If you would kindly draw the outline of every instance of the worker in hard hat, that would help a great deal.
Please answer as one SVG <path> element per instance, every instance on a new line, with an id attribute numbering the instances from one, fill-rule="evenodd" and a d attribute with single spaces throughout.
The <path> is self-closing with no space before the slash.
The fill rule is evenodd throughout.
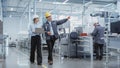
<path id="1" fill-rule="evenodd" d="M 30 62 L 33 63 L 35 62 L 35 51 L 38 51 L 37 52 L 37 63 L 38 65 L 42 65 L 42 59 L 41 46 L 41 38 L 40 34 L 35 32 L 35 29 L 38 28 L 42 28 L 42 23 L 39 22 L 39 16 L 38 15 L 34 15 L 33 19 L 33 23 L 31 24 L 30 24 L 29 28 L 29 32 L 31 39 L 31 44 L 30 57 Z M 36 49 L 37 49 L 38 50 L 36 50 Z"/>
<path id="2" fill-rule="evenodd" d="M 48 62 L 51 66 L 53 63 L 53 58 L 52 53 L 55 41 L 56 41 L 57 38 L 58 40 L 59 35 L 57 30 L 57 26 L 62 24 L 66 22 L 70 19 L 70 16 L 69 16 L 66 18 L 61 20 L 55 21 L 52 20 L 52 16 L 51 13 L 47 12 L 45 14 L 46 19 L 47 19 L 46 23 L 43 24 L 43 27 L 46 32 L 45 33 L 46 38 L 46 42 L 48 46 Z"/>

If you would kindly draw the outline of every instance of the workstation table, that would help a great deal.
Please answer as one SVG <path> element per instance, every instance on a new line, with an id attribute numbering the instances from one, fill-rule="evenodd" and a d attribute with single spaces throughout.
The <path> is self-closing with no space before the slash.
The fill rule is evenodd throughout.
<path id="1" fill-rule="evenodd" d="M 83 53 L 90 53 L 91 54 L 92 53 L 93 55 L 93 41 L 91 36 L 84 36 L 82 37 L 78 37 L 80 38 L 76 40 L 72 40 L 75 42 L 76 50 L 75 48 L 76 58 L 78 58 L 78 52 Z M 79 48 L 79 46 L 83 48 L 83 50 L 79 51 L 78 46 Z M 86 50 L 86 48 L 87 48 L 87 49 Z"/>
<path id="2" fill-rule="evenodd" d="M 91 65 L 90 68 L 93 68 L 93 40 L 92 36 L 79 36 L 79 39 L 75 40 L 74 41 L 79 44 L 76 44 L 76 58 L 78 56 L 78 52 L 82 53 L 86 53 L 90 54 L 90 59 L 91 63 L 90 61 Z M 79 46 L 84 48 L 83 51 L 79 51 L 78 48 Z M 82 43 L 83 43 L 83 44 L 82 45 Z M 86 50 L 86 48 L 87 48 L 87 49 Z"/>

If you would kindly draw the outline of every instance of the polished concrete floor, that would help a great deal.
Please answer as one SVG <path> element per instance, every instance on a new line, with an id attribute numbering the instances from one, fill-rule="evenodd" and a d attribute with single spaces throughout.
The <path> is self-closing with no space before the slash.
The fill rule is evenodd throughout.
<path id="1" fill-rule="evenodd" d="M 28 52 L 24 50 L 20 50 L 16 48 L 8 48 L 7 56 L 5 62 L 0 62 L 0 68 L 105 68 L 105 60 L 99 61 L 94 60 L 93 65 L 93 67 L 91 67 L 91 63 L 89 59 L 77 59 L 73 58 L 75 59 L 71 58 L 60 58 L 56 56 L 54 56 L 54 64 L 52 65 L 48 65 L 47 60 L 47 53 L 45 52 L 43 52 L 43 65 L 41 66 L 36 65 L 38 64 L 30 64 L 29 59 L 29 55 L 28 55 L 29 53 Z M 111 60 L 109 64 L 108 63 L 108 68 L 119 68 L 117 62 L 117 60 Z"/>

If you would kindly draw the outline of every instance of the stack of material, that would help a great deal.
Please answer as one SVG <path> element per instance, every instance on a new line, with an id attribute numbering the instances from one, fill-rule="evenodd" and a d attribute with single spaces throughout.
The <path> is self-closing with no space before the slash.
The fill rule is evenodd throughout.
<path id="1" fill-rule="evenodd" d="M 0 62 L 2 60 L 3 54 L 2 48 L 3 44 L 3 23 L 0 19 Z"/>

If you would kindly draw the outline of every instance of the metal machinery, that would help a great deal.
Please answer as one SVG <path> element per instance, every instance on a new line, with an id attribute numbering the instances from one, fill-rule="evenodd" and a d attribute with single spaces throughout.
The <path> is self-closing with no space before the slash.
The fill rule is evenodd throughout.
<path id="1" fill-rule="evenodd" d="M 109 68 L 109 67 L 111 63 L 110 64 L 111 58 L 113 58 L 111 59 L 117 60 L 117 68 L 119 68 L 120 67 L 119 63 L 120 65 L 120 49 L 119 45 L 120 43 L 119 42 L 120 38 L 119 34 L 116 33 L 112 33 L 110 29 L 111 27 L 110 28 L 110 23 L 113 22 L 111 19 L 112 14 L 111 12 L 108 18 L 108 21 L 106 27 L 107 28 L 106 33 L 106 38 L 105 36 L 106 44 L 106 55 L 105 68 Z M 116 20 L 114 22 L 118 20 L 120 19 L 118 19 Z M 112 12 L 115 13 L 117 12 Z M 116 17 L 114 18 L 116 19 Z M 114 59 L 114 57 L 115 57 L 115 58 Z"/>
<path id="2" fill-rule="evenodd" d="M 118 15 L 119 17 L 119 12 L 114 11 L 117 9 L 115 7 L 113 8 L 112 9 L 110 8 L 114 6 L 114 4 L 110 4 L 108 5 L 107 5 L 103 8 L 107 10 L 103 11 L 104 12 L 102 17 L 101 15 L 101 18 L 104 18 L 104 24 L 103 24 L 105 28 L 105 38 L 104 38 L 106 43 L 105 44 L 105 49 L 104 53 L 105 55 L 104 54 L 105 58 L 105 68 L 109 68 L 111 66 L 111 62 L 109 61 L 111 61 L 117 60 L 117 68 L 119 68 L 120 67 L 119 63 L 120 64 L 120 62 L 118 61 L 120 61 L 119 57 L 120 59 L 120 55 L 118 54 L 120 54 L 119 49 L 120 49 L 119 45 L 120 43 L 118 42 L 120 39 L 119 34 L 113 33 L 112 34 L 110 28 L 111 30 L 110 24 L 111 22 L 115 22 L 119 20 L 119 19 Z M 111 60 L 112 59 L 114 60 Z"/>
<path id="3" fill-rule="evenodd" d="M 7 35 L 3 35 L 3 23 L 4 22 L 0 21 L 0 61 L 5 61 L 6 55 L 6 50 L 7 46 L 6 48 L 7 42 L 7 40 L 6 40 L 8 36 Z"/>
<path id="4" fill-rule="evenodd" d="M 0 58 L 3 59 L 5 58 L 5 53 L 4 46 L 3 41 L 4 43 L 3 39 L 4 41 L 3 34 L 3 24 L 1 20 L 0 23 L 0 45 L 1 43 L 0 47 L 0 51 L 1 49 L 0 54 Z"/>
<path id="5" fill-rule="evenodd" d="M 6 51 L 7 39 L 8 36 L 4 35 L 3 32 L 3 24 L 2 20 L 3 22 L 2 10 L 3 10 L 2 7 L 1 0 L 0 1 L 0 63 L 2 63 L 2 68 L 5 68 L 5 65 L 4 65 L 6 57 Z"/>

